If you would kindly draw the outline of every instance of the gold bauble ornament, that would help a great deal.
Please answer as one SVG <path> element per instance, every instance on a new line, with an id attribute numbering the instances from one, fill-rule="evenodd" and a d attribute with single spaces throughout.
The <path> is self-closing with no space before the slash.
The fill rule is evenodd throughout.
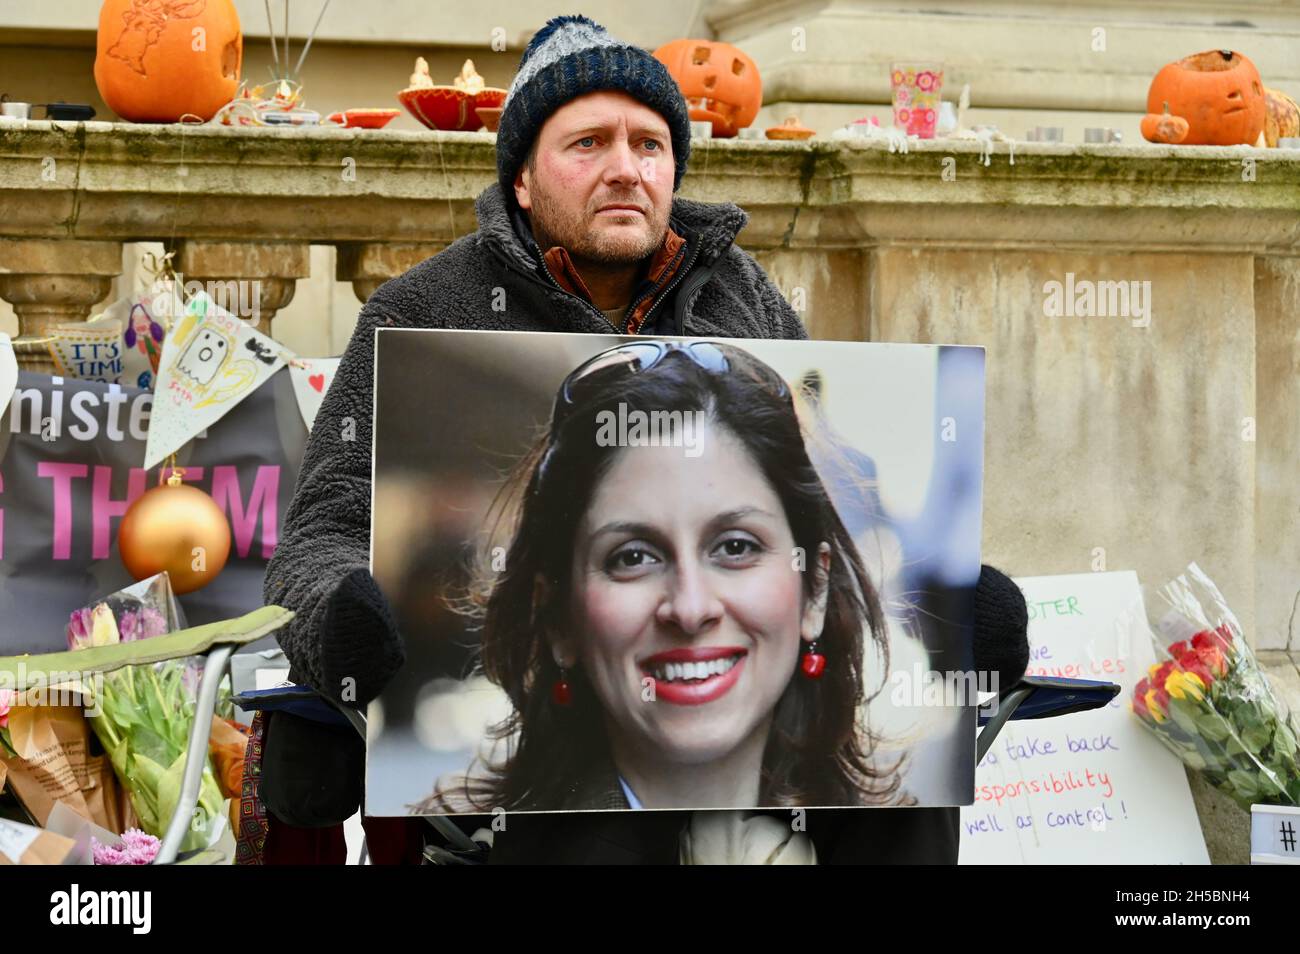
<path id="1" fill-rule="evenodd" d="M 174 593 L 183 594 L 197 590 L 211 582 L 223 569 L 230 553 L 231 531 L 224 513 L 210 496 L 197 488 L 183 484 L 180 472 L 174 471 L 166 483 L 146 491 L 125 511 L 118 530 L 118 549 L 124 564 L 134 579 L 140 580 L 167 570 Z"/>

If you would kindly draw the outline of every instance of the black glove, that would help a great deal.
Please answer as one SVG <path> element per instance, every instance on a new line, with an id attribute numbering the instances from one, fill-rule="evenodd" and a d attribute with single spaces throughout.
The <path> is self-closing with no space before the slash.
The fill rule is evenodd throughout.
<path id="1" fill-rule="evenodd" d="M 1011 579 L 991 566 L 983 565 L 974 596 L 974 624 L 973 649 L 974 667 L 977 673 L 997 673 L 999 692 L 1005 692 L 1023 677 L 1029 663 L 1029 648 L 1027 636 L 1028 613 L 1024 594 Z"/>
<path id="2" fill-rule="evenodd" d="M 320 669 L 324 684 L 315 688 L 341 704 L 361 709 L 377 696 L 406 661 L 406 653 L 392 610 L 373 576 L 365 568 L 356 568 L 343 578 L 329 598 L 322 623 Z"/>

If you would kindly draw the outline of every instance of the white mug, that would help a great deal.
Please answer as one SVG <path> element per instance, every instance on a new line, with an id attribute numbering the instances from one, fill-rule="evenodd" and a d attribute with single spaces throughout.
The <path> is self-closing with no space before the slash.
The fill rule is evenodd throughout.
<path id="1" fill-rule="evenodd" d="M 30 119 L 31 105 L 23 102 L 13 102 L 5 101 L 0 103 L 0 115 L 7 118 L 24 119 Z"/>

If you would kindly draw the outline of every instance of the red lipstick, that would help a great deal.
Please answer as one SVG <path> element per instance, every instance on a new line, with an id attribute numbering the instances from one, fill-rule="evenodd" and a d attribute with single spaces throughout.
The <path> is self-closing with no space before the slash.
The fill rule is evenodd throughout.
<path id="1" fill-rule="evenodd" d="M 640 661 L 642 672 L 654 680 L 655 698 L 674 705 L 701 705 L 715 700 L 726 694 L 737 683 L 747 656 L 747 650 L 736 647 L 692 647 L 671 650 L 656 654 Z"/>

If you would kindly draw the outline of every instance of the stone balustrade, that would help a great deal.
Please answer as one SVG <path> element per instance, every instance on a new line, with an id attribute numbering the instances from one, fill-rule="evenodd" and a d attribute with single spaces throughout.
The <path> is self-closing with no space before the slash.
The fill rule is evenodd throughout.
<path id="1" fill-rule="evenodd" d="M 1213 575 L 1261 650 L 1300 648 L 1300 151 L 1123 145 L 999 144 L 986 156 L 977 143 L 933 141 L 902 154 L 866 141 L 789 143 L 697 140 L 682 195 L 706 201 L 735 201 L 751 214 L 741 238 L 820 338 L 977 344 L 988 348 L 984 560 L 1019 575 L 1134 568 L 1145 583 L 1164 581 L 1195 559 Z M 13 304 L 24 336 L 39 336 L 60 321 L 85 319 L 121 268 L 123 242 L 163 241 L 187 279 L 257 281 L 263 318 L 284 307 L 308 271 L 310 245 L 336 246 L 336 280 L 350 282 L 358 298 L 476 228 L 473 199 L 496 175 L 492 135 L 47 123 L 0 124 L 0 297 Z M 1300 673 L 1284 653 L 1275 653 L 1273 671 L 1288 696 L 1300 700 Z M 1216 811 L 1203 785 L 1197 791 L 1203 818 Z M 24 363 L 40 369 L 43 349 L 29 348 Z M 1232 844 L 1245 843 L 1235 814 Z"/>

